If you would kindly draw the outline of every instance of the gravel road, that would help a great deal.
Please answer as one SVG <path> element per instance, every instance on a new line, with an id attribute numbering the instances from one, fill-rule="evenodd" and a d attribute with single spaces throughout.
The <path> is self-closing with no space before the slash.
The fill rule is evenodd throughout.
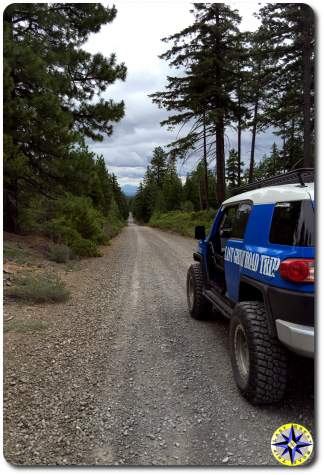
<path id="1" fill-rule="evenodd" d="M 20 310 L 46 320 L 49 324 L 48 330 L 30 335 L 10 334 L 6 335 L 5 396 L 5 456 L 8 461 L 17 464 L 209 465 L 256 465 L 277 463 L 271 454 L 270 441 L 273 431 L 285 422 L 298 422 L 313 430 L 314 387 L 311 363 L 298 358 L 294 360 L 294 371 L 286 398 L 279 406 L 253 407 L 240 396 L 233 380 L 228 352 L 228 321 L 215 316 L 204 322 L 193 321 L 188 315 L 185 291 L 185 278 L 195 244 L 194 240 L 130 223 L 113 242 L 102 258 L 81 261 L 80 269 L 67 276 L 73 295 L 67 304 L 35 306 Z"/>

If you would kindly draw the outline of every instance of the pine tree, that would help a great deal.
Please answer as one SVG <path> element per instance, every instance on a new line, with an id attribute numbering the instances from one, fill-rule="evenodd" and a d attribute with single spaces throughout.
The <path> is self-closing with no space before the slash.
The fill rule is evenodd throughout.
<path id="1" fill-rule="evenodd" d="M 110 179 L 111 179 L 112 188 L 113 196 L 118 207 L 119 212 L 121 217 L 124 219 L 128 218 L 129 211 L 126 197 L 122 191 L 118 183 L 116 176 L 112 174 Z"/>
<path id="2" fill-rule="evenodd" d="M 238 169 L 237 184 L 239 187 L 241 183 L 242 139 L 242 132 L 247 126 L 247 122 L 250 117 L 249 103 L 251 92 L 249 89 L 249 85 L 251 80 L 251 69 L 249 69 L 250 63 L 250 43 L 249 45 L 250 36 L 247 32 L 243 33 L 239 32 L 236 39 L 236 43 L 235 47 L 237 51 L 236 59 L 234 57 L 233 65 L 235 77 L 235 85 L 234 92 L 237 106 L 235 113 L 235 120 L 237 124 L 236 128 L 237 130 L 237 165 Z"/>
<path id="3" fill-rule="evenodd" d="M 180 209 L 183 196 L 182 195 L 182 184 L 180 178 L 178 177 L 174 163 L 170 163 L 167 170 L 164 180 L 162 190 L 164 198 L 166 210 L 169 211 Z"/>
<path id="4" fill-rule="evenodd" d="M 281 173 L 283 170 L 283 164 L 282 162 L 280 153 L 276 144 L 277 143 L 273 143 L 271 151 L 271 154 L 269 158 L 267 169 L 267 173 L 268 177 L 274 176 Z"/>
<path id="5" fill-rule="evenodd" d="M 88 38 L 89 34 L 98 32 L 101 26 L 111 22 L 116 17 L 116 9 L 96 4 L 52 4 L 40 3 L 22 4 L 16 3 L 8 6 L 4 13 L 4 142 L 4 220 L 6 229 L 13 231 L 17 230 L 19 219 L 19 210 L 26 202 L 27 197 L 37 194 L 51 199 L 65 191 L 66 182 L 65 175 L 70 173 L 78 153 L 85 164 L 86 160 L 85 137 L 101 141 L 104 136 L 112 134 L 112 123 L 121 119 L 124 113 L 124 104 L 102 99 L 95 101 L 95 95 L 102 93 L 118 79 L 125 80 L 126 68 L 124 64 L 117 64 L 115 55 L 105 58 L 100 54 L 92 55 L 81 48 Z"/>
<path id="6" fill-rule="evenodd" d="M 181 204 L 184 198 L 181 180 L 177 174 L 175 162 L 171 161 L 166 164 L 166 155 L 161 147 L 156 147 L 153 152 L 153 156 L 150 163 L 147 168 L 144 178 L 135 196 L 133 209 L 135 218 L 140 221 L 147 223 L 155 212 L 157 213 L 176 210 L 181 208 Z"/>
<path id="7" fill-rule="evenodd" d="M 137 221 L 141 222 L 143 221 L 144 211 L 144 190 L 143 183 L 140 183 L 136 194 L 134 198 L 133 205 L 133 212 L 134 216 Z"/>
<path id="8" fill-rule="evenodd" d="M 167 155 L 164 151 L 162 147 L 158 146 L 160 147 L 156 147 L 153 151 L 153 156 L 150 163 L 150 170 L 154 177 L 159 188 L 162 188 L 163 181 L 166 173 L 167 169 L 166 159 Z"/>
<path id="9" fill-rule="evenodd" d="M 238 156 L 238 152 L 233 149 L 229 150 L 229 155 L 226 162 L 226 178 L 228 185 L 229 189 L 234 188 L 240 185 L 241 180 L 240 178 L 242 173 L 243 167 L 243 161 L 239 162 Z"/>
<path id="10" fill-rule="evenodd" d="M 188 173 L 185 183 L 183 187 L 183 200 L 186 202 L 190 202 L 194 205 L 193 206 L 196 211 L 201 209 L 201 205 L 198 187 L 195 182 L 193 174 L 189 175 Z"/>
<path id="11" fill-rule="evenodd" d="M 293 128 L 295 137 L 303 137 L 303 160 L 304 166 L 311 166 L 314 161 L 314 27 L 314 15 L 312 9 L 307 4 L 280 3 L 267 5 L 260 10 L 260 14 L 262 34 L 271 45 L 265 52 L 274 64 L 271 80 L 271 92 L 266 113 L 270 124 L 279 129 L 281 135 L 285 140 L 291 138 L 291 128 Z"/>
<path id="12" fill-rule="evenodd" d="M 282 138 L 283 138 L 283 146 L 281 152 L 281 159 L 283 167 L 284 172 L 300 167 L 303 163 L 303 141 L 302 136 L 298 135 L 296 136 L 294 132 L 294 128 L 292 126 Z"/>
<path id="13" fill-rule="evenodd" d="M 164 123 L 172 127 L 193 122 L 191 131 L 185 138 L 176 142 L 174 154 L 182 157 L 184 152 L 193 148 L 202 140 L 202 145 L 205 168 L 205 181 L 207 177 L 206 156 L 206 141 L 207 135 L 214 135 L 216 145 L 217 195 L 219 202 L 223 201 L 225 194 L 225 176 L 224 137 L 225 127 L 230 121 L 237 109 L 237 105 L 233 99 L 232 94 L 235 88 L 235 80 L 234 63 L 237 59 L 239 54 L 236 39 L 239 32 L 237 26 L 240 21 L 239 14 L 223 4 L 194 4 L 193 12 L 195 17 L 194 23 L 180 32 L 164 40 L 174 44 L 162 57 L 170 62 L 171 66 L 184 69 L 184 75 L 180 77 L 168 77 L 167 91 L 154 94 L 153 99 L 158 105 L 177 112 L 169 117 Z"/>
<path id="14" fill-rule="evenodd" d="M 264 155 L 263 157 L 255 168 L 255 172 L 254 179 L 257 180 L 261 180 L 272 177 L 283 172 L 284 172 L 282 159 L 281 154 L 276 144 L 277 143 L 273 143 L 270 156 Z"/>
<path id="15" fill-rule="evenodd" d="M 258 132 L 262 131 L 269 126 L 270 122 L 265 110 L 267 101 L 271 102 L 271 96 L 273 92 L 270 86 L 271 78 L 273 74 L 273 64 L 267 52 L 271 47 L 271 43 L 261 27 L 257 32 L 247 34 L 247 40 L 249 44 L 249 48 L 248 71 L 246 75 L 246 100 L 249 105 L 250 113 L 250 120 L 246 120 L 246 125 L 251 128 L 251 142 L 248 181 L 252 183 L 254 176 L 256 140 Z"/>
<path id="16" fill-rule="evenodd" d="M 194 206 L 194 210 L 198 211 L 199 210 L 208 209 L 207 203 L 205 200 L 206 195 L 205 190 L 205 172 L 203 164 L 199 163 L 196 168 L 191 173 L 187 175 L 186 180 L 183 186 L 183 200 L 191 202 Z M 208 203 L 210 207 L 217 208 L 216 187 L 216 183 L 215 176 L 212 171 L 208 169 L 208 193 L 209 199 Z"/>

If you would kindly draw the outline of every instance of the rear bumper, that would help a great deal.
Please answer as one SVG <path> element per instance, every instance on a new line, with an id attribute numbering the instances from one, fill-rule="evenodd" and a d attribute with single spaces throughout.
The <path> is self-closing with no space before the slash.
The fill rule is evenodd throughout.
<path id="1" fill-rule="evenodd" d="M 279 340 L 286 346 L 291 350 L 301 355 L 309 357 L 314 357 L 314 327 L 290 322 L 278 319 L 276 321 L 276 327 Z"/>

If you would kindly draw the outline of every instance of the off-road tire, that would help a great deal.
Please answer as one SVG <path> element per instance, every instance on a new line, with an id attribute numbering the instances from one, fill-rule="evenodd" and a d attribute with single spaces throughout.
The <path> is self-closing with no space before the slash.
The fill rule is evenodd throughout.
<path id="1" fill-rule="evenodd" d="M 211 308 L 209 303 L 203 295 L 203 276 L 201 267 L 199 263 L 193 264 L 189 267 L 187 275 L 187 298 L 188 306 L 190 314 L 194 319 L 201 320 L 207 317 L 210 312 Z M 193 303 L 191 300 L 189 295 L 191 282 L 193 286 Z"/>
<path id="2" fill-rule="evenodd" d="M 265 308 L 263 303 L 259 302 L 250 301 L 238 303 L 235 307 L 231 321 L 230 328 L 230 347 L 232 366 L 234 377 L 238 387 L 241 392 L 247 400 L 254 404 L 268 404 L 275 403 L 281 400 L 285 392 L 287 381 L 287 354 L 285 349 L 276 338 L 271 336 L 269 333 Z M 235 349 L 237 346 L 235 334 L 242 330 L 242 326 L 246 337 L 248 358 L 248 366 L 247 374 L 244 379 L 239 369 L 240 365 Z"/>

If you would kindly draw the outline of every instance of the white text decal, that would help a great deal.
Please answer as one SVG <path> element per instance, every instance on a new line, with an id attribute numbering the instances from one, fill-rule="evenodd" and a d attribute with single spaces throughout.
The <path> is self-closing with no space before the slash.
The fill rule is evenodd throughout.
<path id="1" fill-rule="evenodd" d="M 280 260 L 278 257 L 274 257 L 258 253 L 227 246 L 225 250 L 224 260 L 238 265 L 243 268 L 251 271 L 256 272 L 269 277 L 275 277 L 275 273 L 279 268 L 280 264 Z"/>

